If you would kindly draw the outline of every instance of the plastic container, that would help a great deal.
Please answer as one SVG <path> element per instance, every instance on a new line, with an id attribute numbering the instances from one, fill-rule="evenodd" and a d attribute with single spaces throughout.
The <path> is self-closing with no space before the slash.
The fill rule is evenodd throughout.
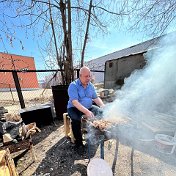
<path id="1" fill-rule="evenodd" d="M 156 150 L 162 153 L 167 154 L 172 154 L 174 151 L 176 147 L 176 138 L 168 135 L 162 134 L 156 134 L 155 136 L 155 140 Z"/>
<path id="2" fill-rule="evenodd" d="M 90 176 L 113 176 L 112 170 L 106 161 L 100 158 L 95 158 L 91 159 L 88 165 L 87 170 L 87 175 Z"/>

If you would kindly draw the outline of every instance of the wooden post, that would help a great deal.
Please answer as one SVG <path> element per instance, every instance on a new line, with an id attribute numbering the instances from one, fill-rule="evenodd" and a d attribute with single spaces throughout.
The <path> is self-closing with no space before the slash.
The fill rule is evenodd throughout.
<path id="1" fill-rule="evenodd" d="M 18 96 L 20 103 L 22 109 L 25 108 L 25 105 L 22 93 L 21 88 L 18 77 L 17 73 L 18 72 L 14 70 L 13 72 L 12 70 L 12 73 L 15 84 L 18 95 Z"/>

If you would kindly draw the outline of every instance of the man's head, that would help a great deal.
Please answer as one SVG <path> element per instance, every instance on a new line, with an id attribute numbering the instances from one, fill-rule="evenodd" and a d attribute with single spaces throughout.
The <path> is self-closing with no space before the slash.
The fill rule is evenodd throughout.
<path id="1" fill-rule="evenodd" d="M 90 82 L 91 78 L 91 73 L 89 68 L 85 66 L 81 68 L 79 73 L 79 77 L 82 84 L 85 86 Z"/>

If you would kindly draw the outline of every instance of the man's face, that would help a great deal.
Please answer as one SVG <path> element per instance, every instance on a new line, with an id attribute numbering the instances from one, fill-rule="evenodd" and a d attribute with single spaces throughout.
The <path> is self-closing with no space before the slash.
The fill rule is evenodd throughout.
<path id="1" fill-rule="evenodd" d="M 85 85 L 86 85 L 90 82 L 91 78 L 90 71 L 86 70 L 84 72 L 83 71 L 81 75 L 80 73 L 80 79 L 82 84 Z"/>

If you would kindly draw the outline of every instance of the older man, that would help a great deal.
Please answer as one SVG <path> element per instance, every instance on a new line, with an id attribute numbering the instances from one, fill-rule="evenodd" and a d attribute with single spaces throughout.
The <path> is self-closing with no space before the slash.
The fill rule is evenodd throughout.
<path id="1" fill-rule="evenodd" d="M 105 105 L 104 104 L 101 99 L 97 96 L 95 89 L 92 83 L 90 82 L 91 78 L 91 73 L 89 68 L 84 66 L 80 70 L 79 74 L 79 78 L 71 83 L 69 86 L 68 91 L 69 99 L 67 107 L 67 110 L 69 115 L 72 120 L 72 129 L 74 136 L 76 140 L 75 143 L 77 149 L 81 146 L 83 146 L 81 128 L 81 119 L 82 115 L 86 115 L 87 117 L 91 118 L 95 115 L 101 111 L 99 107 L 103 107 Z M 97 106 L 93 105 L 93 101 Z"/>

